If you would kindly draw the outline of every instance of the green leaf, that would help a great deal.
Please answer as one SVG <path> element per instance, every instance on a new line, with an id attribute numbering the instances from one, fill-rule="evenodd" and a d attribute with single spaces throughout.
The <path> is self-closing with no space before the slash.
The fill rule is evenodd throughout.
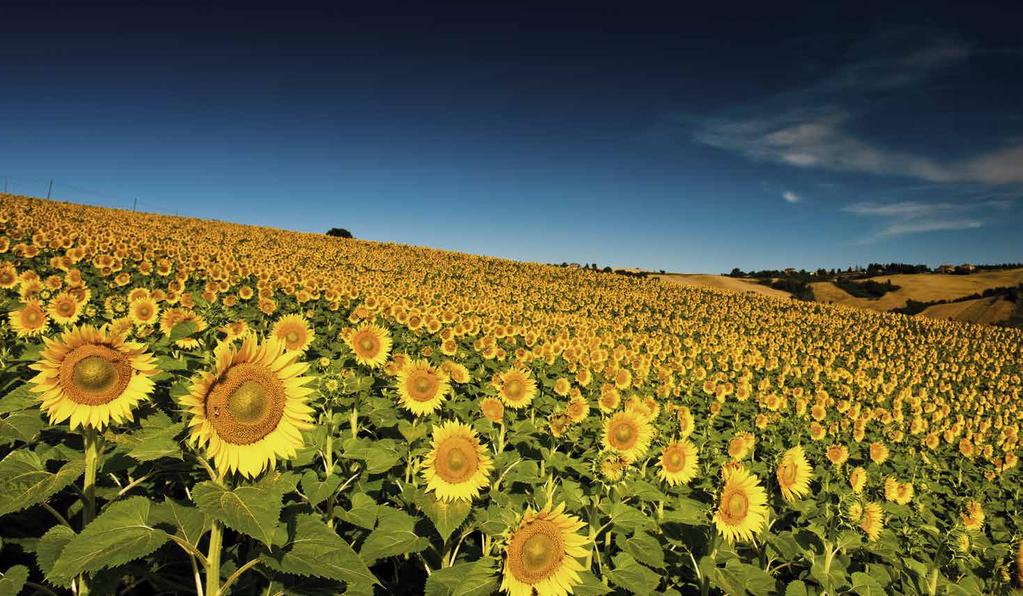
<path id="1" fill-rule="evenodd" d="M 632 555 L 635 559 L 644 564 L 656 569 L 664 569 L 665 565 L 664 551 L 661 543 L 655 538 L 646 532 L 640 531 L 635 533 L 633 537 L 625 540 L 624 550 Z"/>
<path id="2" fill-rule="evenodd" d="M 612 583 L 635 594 L 651 594 L 655 592 L 660 582 L 660 576 L 653 571 L 637 562 L 629 553 L 622 552 L 614 557 L 614 569 L 605 573 Z"/>
<path id="3" fill-rule="evenodd" d="M 662 521 L 663 523 L 678 523 L 686 525 L 699 526 L 704 525 L 708 522 L 709 510 L 709 506 L 703 503 L 687 498 L 684 497 L 674 500 L 674 508 L 665 510 Z"/>
<path id="4" fill-rule="evenodd" d="M 456 563 L 450 567 L 435 570 L 429 576 L 425 585 L 425 596 L 486 596 L 497 591 L 498 587 L 498 581 L 496 573 L 497 559 L 487 557 L 471 562 Z"/>
<path id="5" fill-rule="evenodd" d="M 47 425 L 43 418 L 40 410 L 34 409 L 28 409 L 11 413 L 0 420 L 0 444 L 17 442 L 30 442 Z"/>
<path id="6" fill-rule="evenodd" d="M 45 576 L 49 576 L 55 563 L 56 563 L 67 544 L 76 536 L 75 532 L 67 526 L 61 524 L 53 527 L 42 536 L 37 544 L 35 553 L 38 566 Z M 68 587 L 69 584 L 60 587 Z"/>
<path id="7" fill-rule="evenodd" d="M 340 518 L 359 527 L 367 529 L 373 529 L 376 523 L 379 506 L 374 499 L 363 493 L 356 493 L 352 498 L 352 505 L 350 509 L 346 511 L 334 511 Z"/>
<path id="8" fill-rule="evenodd" d="M 338 488 L 342 481 L 341 477 L 334 475 L 329 476 L 325 481 L 320 481 L 318 473 L 312 470 L 307 470 L 303 475 L 301 479 L 301 488 L 303 493 L 307 498 L 312 506 L 316 506 L 330 498 Z"/>
<path id="9" fill-rule="evenodd" d="M 13 390 L 6 394 L 0 401 L 0 414 L 7 414 L 36 407 L 38 405 L 37 396 L 30 391 L 28 384 L 21 384 Z"/>
<path id="10" fill-rule="evenodd" d="M 24 586 L 29 576 L 29 569 L 22 565 L 17 565 L 8 569 L 0 580 L 0 594 L 10 595 L 14 596 L 20 593 Z"/>
<path id="11" fill-rule="evenodd" d="M 773 577 L 761 568 L 742 562 L 737 559 L 730 559 L 723 568 L 717 567 L 711 581 L 716 584 L 729 594 L 740 594 L 747 593 L 757 596 L 777 593 L 776 583 Z"/>
<path id="12" fill-rule="evenodd" d="M 102 569 L 117 566 L 150 554 L 171 538 L 169 534 L 150 525 L 149 516 L 152 502 L 143 497 L 132 497 L 111 504 L 79 534 L 70 540 L 64 548 L 47 578 L 58 585 L 65 585 L 74 577 L 84 572 L 93 572 Z"/>
<path id="13" fill-rule="evenodd" d="M 415 425 L 405 420 L 401 420 L 398 425 L 398 429 L 404 439 L 410 444 L 428 434 L 430 427 L 426 424 L 421 424 Z"/>
<path id="14" fill-rule="evenodd" d="M 171 341 L 177 341 L 188 337 L 195 333 L 198 328 L 196 322 L 188 320 L 177 324 L 172 328 L 169 336 Z"/>
<path id="15" fill-rule="evenodd" d="M 380 506 L 378 510 L 378 522 L 377 526 L 366 539 L 360 551 L 363 560 L 370 564 L 383 558 L 416 552 L 426 549 L 429 543 L 426 539 L 417 535 L 414 530 L 417 519 L 402 511 L 386 506 Z"/>
<path id="16" fill-rule="evenodd" d="M 397 440 L 391 439 L 384 439 L 376 440 L 365 438 L 350 438 L 343 443 L 343 457 L 350 459 L 357 459 L 365 462 L 367 472 L 375 474 L 386 472 L 396 465 L 403 457 L 403 448 Z"/>
<path id="17" fill-rule="evenodd" d="M 45 501 L 79 478 L 84 473 L 84 459 L 76 459 L 67 463 L 55 473 L 48 472 L 40 458 L 32 452 L 22 449 L 11 453 L 0 462 L 0 516 L 27 508 Z"/>
<path id="18" fill-rule="evenodd" d="M 607 512 L 610 517 L 610 521 L 612 525 L 621 530 L 631 533 L 637 530 L 647 528 L 652 526 L 652 520 L 645 514 L 642 511 L 620 502 L 616 502 L 611 506 Z"/>
<path id="19" fill-rule="evenodd" d="M 155 526 L 165 524 L 174 528 L 174 534 L 178 536 L 194 546 L 198 546 L 199 541 L 210 527 L 209 518 L 200 510 L 188 503 L 167 498 L 163 502 L 154 504 L 151 511 L 151 520 Z"/>
<path id="20" fill-rule="evenodd" d="M 573 587 L 573 596 L 602 596 L 613 591 L 604 584 L 594 575 L 589 571 L 580 571 L 579 575 L 582 583 Z"/>
<path id="21" fill-rule="evenodd" d="M 173 423 L 170 417 L 161 411 L 141 420 L 141 429 L 124 438 L 129 448 L 127 454 L 138 461 L 145 462 L 167 457 L 178 459 L 183 459 L 180 443 L 174 438 L 184 429 L 184 422 Z"/>
<path id="22" fill-rule="evenodd" d="M 794 580 L 786 586 L 785 596 L 808 596 L 808 591 L 805 583 L 800 580 Z"/>
<path id="23" fill-rule="evenodd" d="M 220 521 L 229 528 L 252 537 L 270 546 L 273 542 L 274 535 L 278 527 L 283 495 L 288 487 L 283 483 L 278 481 L 280 475 L 270 475 L 254 484 L 247 484 L 231 489 L 210 481 L 199 483 L 192 490 L 192 498 L 198 508 L 210 516 Z"/>
<path id="24" fill-rule="evenodd" d="M 452 533 L 462 525 L 468 516 L 472 508 L 471 503 L 467 501 L 457 500 L 446 502 L 436 499 L 434 495 L 418 491 L 415 496 L 415 502 L 431 521 L 444 542 L 448 540 Z"/>
<path id="25" fill-rule="evenodd" d="M 357 585 L 371 585 L 379 583 L 365 563 L 346 541 L 341 538 L 335 531 L 324 524 L 317 515 L 303 514 L 296 518 L 293 535 L 283 549 L 261 557 L 262 562 L 272 569 L 293 575 L 322 577 Z"/>
<path id="26" fill-rule="evenodd" d="M 884 587 L 872 576 L 862 572 L 854 572 L 851 577 L 852 581 L 852 591 L 861 596 L 881 596 L 886 594 Z"/>

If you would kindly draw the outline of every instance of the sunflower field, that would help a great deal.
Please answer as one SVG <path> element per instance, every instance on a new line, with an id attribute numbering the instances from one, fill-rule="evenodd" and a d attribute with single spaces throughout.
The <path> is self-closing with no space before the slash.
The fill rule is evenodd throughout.
<path id="1" fill-rule="evenodd" d="M 1022 331 L 669 285 L 658 281 L 441 251 L 0 195 L 0 594 L 391 594 L 468 595 L 733 594 L 1007 594 L 1023 587 L 1023 519 L 1020 462 Z"/>

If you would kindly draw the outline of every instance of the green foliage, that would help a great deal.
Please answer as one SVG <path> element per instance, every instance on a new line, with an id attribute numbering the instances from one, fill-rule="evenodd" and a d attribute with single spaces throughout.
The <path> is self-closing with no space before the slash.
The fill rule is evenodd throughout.
<path id="1" fill-rule="evenodd" d="M 282 498 L 287 488 L 278 475 L 272 474 L 254 484 L 245 484 L 232 489 L 210 481 L 201 482 L 192 489 L 192 498 L 199 510 L 234 530 L 256 539 L 267 545 L 273 544 L 277 538 L 281 511 L 283 506 Z"/>
<path id="2" fill-rule="evenodd" d="M 23 449 L 9 453 L 0 463 L 0 516 L 21 510 L 45 501 L 79 478 L 84 470 L 84 463 L 80 458 L 67 462 L 55 472 L 48 471 L 43 460 L 34 453 Z"/>

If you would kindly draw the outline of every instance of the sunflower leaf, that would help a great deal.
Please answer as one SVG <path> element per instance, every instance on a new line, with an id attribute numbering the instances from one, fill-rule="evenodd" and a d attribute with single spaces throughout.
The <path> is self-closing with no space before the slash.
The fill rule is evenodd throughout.
<path id="1" fill-rule="evenodd" d="M 188 320 L 177 324 L 172 328 L 168 338 L 172 341 L 175 341 L 183 339 L 192 335 L 198 330 L 198 326 L 194 321 Z"/>
<path id="2" fill-rule="evenodd" d="M 192 498 L 198 508 L 231 529 L 255 538 L 267 545 L 271 545 L 279 522 L 283 496 L 287 489 L 286 483 L 278 482 L 278 475 L 271 475 L 254 484 L 248 484 L 231 489 L 210 481 L 201 482 L 192 489 Z"/>
<path id="3" fill-rule="evenodd" d="M 427 516 L 433 524 L 444 542 L 448 540 L 453 532 L 463 524 L 472 509 L 469 501 L 455 500 L 451 502 L 444 502 L 439 500 L 432 494 L 428 494 L 417 490 L 413 498 L 416 504 Z"/>
<path id="4" fill-rule="evenodd" d="M 18 442 L 29 442 L 47 425 L 42 416 L 42 411 L 35 409 L 16 411 L 0 419 L 0 444 Z"/>
<path id="5" fill-rule="evenodd" d="M 343 445 L 344 450 L 343 454 L 344 458 L 360 460 L 366 462 L 366 471 L 373 474 L 378 474 L 388 471 L 400 461 L 403 456 L 403 449 L 400 443 L 393 439 L 386 439 L 374 440 L 366 438 L 353 438 L 345 441 Z"/>
<path id="6" fill-rule="evenodd" d="M 55 473 L 47 471 L 42 460 L 35 453 L 25 450 L 19 450 L 11 453 L 0 462 L 0 516 L 27 508 L 45 501 L 79 478 L 84 471 L 84 459 L 76 459 L 68 462 Z"/>
<path id="7" fill-rule="evenodd" d="M 20 593 L 25 584 L 28 579 L 29 573 L 29 569 L 22 565 L 17 565 L 8 569 L 0 578 L 0 594 L 8 594 L 15 595 Z"/>
<path id="8" fill-rule="evenodd" d="M 342 477 L 335 475 L 330 475 L 325 481 L 320 481 L 317 473 L 312 470 L 308 470 L 301 476 L 301 487 L 303 492 L 309 501 L 310 505 L 316 506 L 330 498 L 340 485 L 342 481 Z"/>
<path id="9" fill-rule="evenodd" d="M 421 551 L 428 547 L 429 543 L 426 539 L 416 534 L 415 529 L 416 519 L 405 512 L 386 506 L 380 506 L 377 515 L 378 522 L 377 527 L 368 536 L 362 546 L 360 554 L 365 561 L 371 564 L 376 561 L 383 558 Z"/>
<path id="10" fill-rule="evenodd" d="M 613 584 L 626 589 L 636 594 L 650 594 L 655 592 L 660 582 L 660 576 L 653 571 L 637 562 L 635 558 L 625 552 L 620 552 L 614 559 L 614 569 L 607 572 L 607 576 Z"/>
<path id="11" fill-rule="evenodd" d="M 77 536 L 74 530 L 64 525 L 56 525 L 44 534 L 37 543 L 35 552 L 37 564 L 44 576 L 48 576 L 67 544 Z M 60 587 L 68 587 L 69 584 L 61 584 Z"/>
<path id="12" fill-rule="evenodd" d="M 497 560 L 489 556 L 475 561 L 458 563 L 451 566 L 433 571 L 427 579 L 425 587 L 425 596 L 486 596 L 497 591 L 498 583 L 496 572 Z"/>
<path id="13" fill-rule="evenodd" d="M 37 401 L 36 397 L 29 389 L 29 384 L 21 384 L 0 399 L 0 414 L 6 414 L 28 409 L 37 405 Z"/>
<path id="14" fill-rule="evenodd" d="M 128 448 L 127 455 L 140 462 L 145 462 L 167 457 L 178 459 L 183 459 L 180 443 L 174 438 L 185 427 L 183 422 L 173 423 L 170 417 L 161 410 L 141 421 L 141 429 L 124 438 Z"/>
<path id="15" fill-rule="evenodd" d="M 314 515 L 304 514 L 296 517 L 292 535 L 284 548 L 262 556 L 261 561 L 268 567 L 280 572 L 302 576 L 316 576 L 345 582 L 351 585 L 371 585 L 379 583 L 365 563 L 346 541 Z"/>
<path id="16" fill-rule="evenodd" d="M 589 571 L 581 571 L 579 574 L 582 583 L 572 587 L 574 596 L 602 596 L 613 591 Z"/>
<path id="17" fill-rule="evenodd" d="M 154 525 L 167 525 L 174 529 L 173 533 L 194 546 L 198 546 L 199 541 L 210 527 L 209 517 L 195 507 L 190 504 L 167 498 L 163 502 L 155 503 L 152 509 L 151 519 Z"/>
<path id="18" fill-rule="evenodd" d="M 47 575 L 47 579 L 57 585 L 65 585 L 74 577 L 84 572 L 92 572 L 126 563 L 150 554 L 171 538 L 169 534 L 152 526 L 149 519 L 152 502 L 144 497 L 133 497 L 111 504 L 79 534 L 69 541 Z"/>

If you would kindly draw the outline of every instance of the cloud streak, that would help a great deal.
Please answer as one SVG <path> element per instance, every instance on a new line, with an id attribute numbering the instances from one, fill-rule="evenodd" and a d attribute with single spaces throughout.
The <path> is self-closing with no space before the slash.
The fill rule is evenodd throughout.
<path id="1" fill-rule="evenodd" d="M 950 40 L 931 41 L 928 45 L 907 47 L 906 39 L 892 36 L 881 43 L 881 57 L 877 57 L 878 47 L 871 48 L 872 56 L 851 61 L 815 83 L 773 96 L 744 113 L 733 112 L 701 122 L 693 132 L 693 139 L 700 143 L 742 155 L 752 160 L 784 164 L 799 168 L 889 176 L 902 176 L 935 183 L 977 183 L 991 185 L 1023 184 L 1023 139 L 1016 139 L 963 159 L 941 160 L 922 153 L 892 149 L 856 133 L 857 115 L 849 106 L 852 100 L 916 85 L 966 61 L 976 51 L 966 45 Z"/>
<path id="2" fill-rule="evenodd" d="M 843 208 L 845 212 L 878 220 L 881 224 L 880 228 L 872 234 L 860 240 L 857 244 L 865 244 L 900 236 L 930 232 L 978 229 L 987 225 L 987 218 L 992 212 L 1009 208 L 1012 203 L 994 200 L 975 203 L 904 201 L 889 203 L 865 202 L 850 204 Z"/>
<path id="3" fill-rule="evenodd" d="M 782 198 L 788 203 L 792 204 L 799 203 L 802 199 L 800 196 L 793 192 L 789 191 L 785 191 L 782 195 Z"/>

